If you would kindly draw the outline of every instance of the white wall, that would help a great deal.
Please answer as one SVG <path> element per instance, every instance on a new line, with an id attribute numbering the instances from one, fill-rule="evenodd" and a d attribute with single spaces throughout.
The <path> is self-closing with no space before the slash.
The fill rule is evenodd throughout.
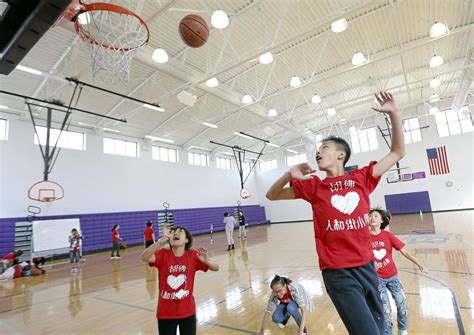
<path id="1" fill-rule="evenodd" d="M 86 151 L 62 149 L 59 157 L 49 179 L 60 183 L 65 191 L 65 198 L 54 203 L 52 207 L 27 199 L 27 190 L 33 183 L 42 180 L 43 163 L 39 147 L 33 144 L 33 128 L 30 121 L 22 121 L 10 119 L 8 141 L 0 141 L 0 218 L 26 216 L 27 205 L 36 205 L 42 208 L 42 215 L 150 210 L 161 209 L 164 201 L 170 203 L 173 208 L 191 208 L 235 205 L 237 200 L 241 200 L 243 205 L 258 204 L 253 174 L 245 184 L 253 196 L 246 200 L 240 199 L 240 179 L 236 170 L 224 170 L 216 168 L 215 160 L 210 161 L 211 167 L 190 166 L 187 162 L 187 152 L 180 150 L 179 164 L 151 160 L 151 146 L 147 151 L 140 150 L 140 158 L 135 158 L 103 154 L 102 134 L 88 133 L 86 137 Z M 108 134 L 107 137 L 119 138 L 121 137 Z M 85 131 L 71 128 L 70 130 Z"/>
<path id="2" fill-rule="evenodd" d="M 425 171 L 427 178 L 394 184 L 388 184 L 384 175 L 378 186 L 371 196 L 371 206 L 378 206 L 385 207 L 384 195 L 422 191 L 428 191 L 430 196 L 432 211 L 474 208 L 474 155 L 474 132 L 439 138 L 433 116 L 428 118 L 430 128 L 422 130 L 423 136 L 423 142 L 407 144 L 406 149 L 407 153 L 401 162 L 401 167 L 410 167 L 412 172 Z M 274 181 L 282 175 L 288 168 L 283 160 L 279 160 L 277 170 L 263 172 L 257 172 L 256 184 L 260 194 L 261 204 L 266 207 L 267 218 L 273 221 L 312 220 L 312 213 L 310 205 L 303 200 L 281 201 L 272 202 L 265 199 L 265 193 Z M 435 176 L 430 175 L 426 152 L 427 148 L 446 146 L 451 174 Z M 379 150 L 369 152 L 354 154 L 347 165 L 354 165 L 365 166 L 372 160 L 379 160 L 389 151 L 381 136 L 378 137 Z M 312 166 L 316 166 L 313 156 L 315 152 L 307 152 L 309 162 Z M 452 181 L 453 187 L 446 187 L 446 181 Z M 318 172 L 320 178 L 325 175 Z"/>

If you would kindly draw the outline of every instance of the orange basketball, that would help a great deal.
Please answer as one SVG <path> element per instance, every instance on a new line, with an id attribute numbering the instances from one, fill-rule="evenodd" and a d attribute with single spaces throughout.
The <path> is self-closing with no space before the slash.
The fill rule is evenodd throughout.
<path id="1" fill-rule="evenodd" d="M 191 14 L 186 16 L 180 21 L 179 26 L 179 30 L 180 36 L 184 43 L 189 46 L 195 48 L 200 47 L 205 44 L 208 38 L 209 34 L 209 29 L 204 19 L 197 15 Z"/>

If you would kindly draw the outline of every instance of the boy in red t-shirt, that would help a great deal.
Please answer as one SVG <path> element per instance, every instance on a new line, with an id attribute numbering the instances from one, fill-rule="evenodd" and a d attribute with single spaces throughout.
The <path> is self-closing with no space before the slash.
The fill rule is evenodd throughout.
<path id="1" fill-rule="evenodd" d="M 398 250 L 405 257 L 412 262 L 417 265 L 421 272 L 428 273 L 428 269 L 423 266 L 418 260 L 405 249 L 405 244 L 391 233 L 384 230 L 390 222 L 390 215 L 384 210 L 378 208 L 371 210 L 369 214 L 370 222 L 371 243 L 373 250 L 374 261 L 380 283 L 379 288 L 382 299 L 384 311 L 385 323 L 384 335 L 391 335 L 393 327 L 391 316 L 391 308 L 387 290 L 389 290 L 395 302 L 397 309 L 397 323 L 399 335 L 407 335 L 408 319 L 408 309 L 406 297 L 401 283 L 397 274 L 397 268 L 392 257 L 392 249 Z"/>
<path id="2" fill-rule="evenodd" d="M 303 199 L 312 204 L 316 247 L 326 289 L 340 316 L 350 334 L 373 335 L 382 333 L 384 328 L 383 309 L 382 303 L 378 290 L 378 280 L 373 263 L 368 226 L 368 212 L 370 208 L 369 195 L 376 187 L 382 175 L 404 156 L 405 152 L 404 134 L 401 117 L 394 99 L 390 93 L 381 92 L 375 96 L 381 106 L 373 110 L 389 115 L 392 127 L 392 140 L 390 153 L 378 162 L 371 162 L 368 166 L 354 170 L 350 175 L 344 172 L 344 167 L 350 157 L 351 151 L 346 141 L 334 136 L 324 139 L 316 155 L 316 160 L 320 171 L 326 172 L 326 178 L 322 180 L 317 175 L 307 176 L 315 171 L 306 163 L 295 165 L 271 186 L 267 194 L 268 200 Z M 290 181 L 290 187 L 284 187 Z"/>
<path id="3" fill-rule="evenodd" d="M 153 223 L 150 219 L 147 223 L 147 228 L 145 228 L 144 233 L 144 238 L 145 248 L 147 248 L 154 243 L 155 243 L 155 238 L 153 226 Z"/>
<path id="4" fill-rule="evenodd" d="M 212 262 L 208 257 L 208 252 L 206 248 L 200 247 L 195 250 L 191 248 L 193 239 L 192 235 L 186 228 L 180 227 L 175 227 L 169 232 L 165 230 L 163 238 L 162 237 L 142 253 L 141 260 L 158 269 L 159 283 L 159 295 L 157 313 L 159 335 L 175 335 L 178 326 L 182 335 L 192 335 L 196 334 L 196 306 L 193 293 L 195 273 L 198 271 L 219 271 L 219 265 Z M 167 244 L 171 245 L 171 249 L 166 249 L 162 247 Z"/>

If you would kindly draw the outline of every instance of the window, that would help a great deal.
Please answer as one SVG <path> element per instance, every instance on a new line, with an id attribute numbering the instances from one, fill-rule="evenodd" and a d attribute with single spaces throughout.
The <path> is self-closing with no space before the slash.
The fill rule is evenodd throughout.
<path id="1" fill-rule="evenodd" d="M 208 155 L 190 152 L 188 154 L 188 162 L 190 165 L 207 166 L 208 166 L 208 161 L 207 156 Z"/>
<path id="2" fill-rule="evenodd" d="M 0 119 L 0 140 L 7 140 L 7 120 L 3 119 Z"/>
<path id="3" fill-rule="evenodd" d="M 473 131 L 473 126 L 472 117 L 468 107 L 465 106 L 458 112 L 450 110 L 439 112 L 435 114 L 435 119 L 438 131 L 439 137 L 444 137 Z"/>
<path id="4" fill-rule="evenodd" d="M 276 159 L 272 159 L 274 160 L 263 161 L 259 163 L 260 171 L 266 171 L 274 169 L 278 168 L 277 167 L 277 163 Z"/>
<path id="5" fill-rule="evenodd" d="M 174 163 L 178 162 L 178 151 L 174 149 L 152 146 L 152 159 L 170 162 L 174 162 Z"/>
<path id="6" fill-rule="evenodd" d="M 350 135 L 351 136 L 352 152 L 355 153 L 370 151 L 378 149 L 378 144 L 376 132 L 376 128 L 375 127 L 369 128 L 351 132 Z"/>
<path id="7" fill-rule="evenodd" d="M 138 152 L 137 148 L 138 146 L 136 142 L 132 142 L 121 140 L 109 138 L 104 138 L 104 153 L 109 154 L 125 156 L 134 157 L 138 157 Z"/>
<path id="8" fill-rule="evenodd" d="M 296 165 L 296 164 L 305 163 L 307 162 L 307 157 L 305 153 L 301 153 L 303 154 L 300 154 L 289 156 L 286 157 L 287 165 L 288 166 L 290 167 Z"/>
<path id="9" fill-rule="evenodd" d="M 59 129 L 50 128 L 50 135 L 49 146 L 55 146 L 57 141 L 57 147 L 70 149 L 81 150 L 85 150 L 85 134 L 76 132 L 68 131 L 63 130 L 61 133 Z M 47 128 L 40 126 L 36 126 L 36 130 L 38 135 L 38 137 L 34 134 L 34 143 L 38 145 L 38 138 L 39 136 L 39 143 L 42 145 L 46 145 L 47 133 Z M 59 141 L 57 140 L 59 136 Z"/>
<path id="10" fill-rule="evenodd" d="M 216 161 L 217 163 L 217 168 L 230 170 L 232 165 L 231 164 L 231 159 L 227 158 L 217 157 Z"/>
<path id="11" fill-rule="evenodd" d="M 422 137 L 421 130 L 419 125 L 419 121 L 417 117 L 413 118 L 409 119 L 403 120 L 404 134 L 405 140 L 405 144 L 418 142 L 422 141 Z"/>

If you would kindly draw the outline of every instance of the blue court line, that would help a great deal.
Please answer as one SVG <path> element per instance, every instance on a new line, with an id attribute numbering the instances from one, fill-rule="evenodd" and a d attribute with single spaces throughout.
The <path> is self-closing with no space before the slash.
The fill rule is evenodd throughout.
<path id="1" fill-rule="evenodd" d="M 457 300 L 453 290 L 446 284 L 440 280 L 430 277 L 422 273 L 414 272 L 413 271 L 401 270 L 401 271 L 421 276 L 434 281 L 447 288 L 451 292 L 452 296 L 452 303 L 458 329 L 460 335 L 465 335 L 465 331 L 460 313 L 459 306 L 457 302 Z"/>

